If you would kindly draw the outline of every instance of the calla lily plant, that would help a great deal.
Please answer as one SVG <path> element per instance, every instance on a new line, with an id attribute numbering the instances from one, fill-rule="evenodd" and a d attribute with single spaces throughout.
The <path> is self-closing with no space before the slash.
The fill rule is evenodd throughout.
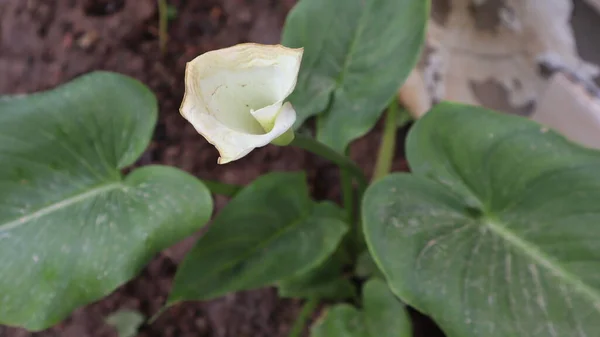
<path id="1" fill-rule="evenodd" d="M 0 99 L 0 336 L 6 331 L 4 324 L 38 332 L 59 323 L 80 307 L 105 297 L 140 273 L 151 257 L 209 225 L 179 264 L 163 309 L 146 305 L 143 314 L 154 316 L 140 326 L 147 330 L 166 311 L 184 301 L 208 301 L 235 292 L 275 286 L 279 297 L 305 300 L 292 328 L 271 335 L 294 337 L 405 337 L 414 336 L 407 304 L 431 317 L 447 337 L 600 336 L 600 205 L 600 152 L 569 141 L 551 128 L 524 118 L 459 104 L 440 103 L 413 124 L 404 140 L 396 134 L 402 117 L 395 96 L 422 53 L 431 0 L 299 0 L 286 20 L 281 46 L 244 43 L 204 53 L 188 61 L 185 73 L 185 91 L 179 112 L 219 153 L 218 164 L 231 163 L 268 144 L 300 147 L 339 166 L 339 188 L 342 204 L 312 198 L 309 181 L 303 172 L 268 172 L 243 186 L 201 179 L 179 169 L 162 165 L 136 166 L 149 144 L 158 118 L 158 102 L 149 88 L 126 76 L 104 72 L 89 74 L 48 92 Z M 373 153 L 372 177 L 351 160 L 348 146 L 374 128 L 385 110 L 379 149 L 362 150 L 362 162 Z M 399 142 L 411 172 L 390 174 Z M 231 198 L 216 214 L 212 194 Z M 293 132 L 307 118 L 316 118 L 316 127 Z M 486 1 L 460 0 L 463 5 L 476 8 Z M 518 1 L 506 1 L 503 8 L 507 14 Z M 308 320 L 323 303 L 318 320 Z M 579 95 L 591 101 L 594 90 Z"/>

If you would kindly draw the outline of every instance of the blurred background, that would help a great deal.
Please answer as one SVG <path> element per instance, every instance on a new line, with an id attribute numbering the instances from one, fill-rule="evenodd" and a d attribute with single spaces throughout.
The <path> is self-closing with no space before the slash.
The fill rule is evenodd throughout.
<path id="1" fill-rule="evenodd" d="M 297 149 L 269 146 L 256 150 L 242 160 L 223 166 L 216 166 L 217 152 L 178 113 L 184 89 L 183 76 L 186 62 L 206 51 L 245 42 L 278 43 L 285 18 L 297 0 L 168 0 L 168 40 L 163 51 L 159 43 L 158 5 L 156 0 L 0 0 L 0 95 L 29 93 L 49 89 L 93 70 L 109 70 L 133 76 L 150 87 L 159 98 L 160 116 L 152 143 L 138 164 L 159 163 L 179 167 L 201 178 L 216 179 L 229 183 L 244 184 L 269 171 L 292 171 L 307 168 L 313 195 L 318 199 L 340 200 L 337 171 L 330 163 Z M 440 100 L 456 100 L 534 118 L 542 106 L 568 109 L 550 101 L 561 91 L 577 109 L 600 112 L 598 94 L 600 55 L 600 0 L 432 0 L 433 5 L 426 46 L 419 64 L 399 93 L 400 100 L 416 118 Z M 150 326 L 142 327 L 139 336 L 182 337 L 284 337 L 301 307 L 298 301 L 278 299 L 273 288 L 234 294 L 208 302 L 183 304 L 173 307 Z M 119 309 L 133 309 L 145 315 L 153 315 L 165 301 L 177 265 L 200 232 L 156 257 L 142 273 L 106 299 L 76 311 L 69 319 L 47 331 L 31 334 L 19 329 L 0 327 L 0 337 L 52 336 L 81 337 L 118 336 L 105 317 Z M 372 132 L 352 145 L 351 156 L 371 175 L 381 133 L 379 124 Z M 442 336 L 427 318 L 414 313 L 416 336 Z M 408 170 L 402 152 L 406 126 L 398 134 L 398 152 L 392 168 L 397 171 Z M 216 197 L 217 212 L 228 199 Z"/>

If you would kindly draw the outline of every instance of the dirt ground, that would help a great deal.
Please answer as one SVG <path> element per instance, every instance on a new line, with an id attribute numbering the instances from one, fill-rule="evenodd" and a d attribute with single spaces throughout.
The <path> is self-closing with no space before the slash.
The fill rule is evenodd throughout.
<path id="1" fill-rule="evenodd" d="M 199 178 L 216 179 L 229 183 L 246 184 L 265 172 L 307 169 L 312 192 L 315 198 L 339 200 L 338 172 L 330 163 L 297 149 L 270 146 L 254 151 L 242 160 L 223 166 L 216 166 L 217 152 L 177 113 L 183 94 L 183 77 L 185 63 L 203 52 L 243 42 L 278 43 L 285 16 L 296 0 L 168 0 L 178 11 L 169 28 L 170 37 L 165 55 L 160 54 L 157 36 L 157 9 L 155 0 L 0 0 L 0 94 L 28 93 L 51 88 L 92 70 L 109 70 L 133 76 L 148 85 L 159 97 L 160 115 L 152 143 L 138 164 L 157 163 L 176 166 L 194 174 Z M 275 290 L 270 288 L 233 294 L 213 301 L 188 303 L 171 308 L 152 325 L 144 326 L 139 337 L 273 337 L 286 335 L 301 305 L 298 301 L 277 299 Z M 197 236 L 185 240 L 156 257 L 140 275 L 103 300 L 80 309 L 59 325 L 46 331 L 30 334 L 23 330 L 0 326 L 0 337 L 53 336 L 76 337 L 111 337 L 117 334 L 103 321 L 107 315 L 119 309 L 135 309 L 148 316 L 154 314 L 165 301 L 177 265 Z M 352 146 L 352 157 L 370 174 L 379 142 L 380 128 Z M 441 336 L 429 320 L 413 312 L 417 336 Z M 398 136 L 398 151 L 393 170 L 406 170 L 402 152 L 404 133 Z M 216 197 L 217 210 L 227 202 L 224 197 Z"/>

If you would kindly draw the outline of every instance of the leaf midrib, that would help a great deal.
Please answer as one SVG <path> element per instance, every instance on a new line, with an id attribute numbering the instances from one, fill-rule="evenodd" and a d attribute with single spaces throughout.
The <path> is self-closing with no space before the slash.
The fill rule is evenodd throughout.
<path id="1" fill-rule="evenodd" d="M 516 248 L 531 259 L 537 264 L 544 267 L 555 276 L 567 284 L 571 285 L 576 291 L 590 298 L 595 302 L 600 303 L 600 292 L 579 279 L 572 273 L 566 270 L 561 265 L 557 266 L 550 257 L 534 245 L 522 239 L 504 226 L 494 219 L 489 218 L 483 223 L 486 227 Z M 458 177 L 458 181 L 463 183 L 463 185 L 470 194 L 473 197 L 483 205 L 482 199 L 478 195 L 473 187 L 467 183 L 469 181 L 464 176 L 455 163 L 451 159 L 450 166 L 453 173 Z M 509 135 L 515 134 L 513 131 Z M 518 133 L 523 130 L 517 130 Z"/>
<path id="2" fill-rule="evenodd" d="M 552 259 L 534 245 L 533 245 L 519 237 L 502 225 L 494 221 L 489 220 L 485 221 L 485 226 L 515 247 L 539 265 L 543 267 L 556 277 L 573 287 L 578 292 L 586 296 L 586 298 L 590 298 L 593 302 L 600 303 L 600 293 L 594 288 L 579 279 L 572 273 L 566 270 L 561 265 L 556 265 Z"/>
<path id="3" fill-rule="evenodd" d="M 52 204 L 41 208 L 33 212 L 10 221 L 0 224 L 0 233 L 3 232 L 8 231 L 25 224 L 30 221 L 37 219 L 75 204 L 96 196 L 105 192 L 121 188 L 124 186 L 122 182 L 112 182 L 112 183 L 100 185 L 84 192 L 56 202 Z"/>
<path id="4" fill-rule="evenodd" d="M 345 79 L 353 55 L 358 44 L 358 40 L 360 39 L 367 24 L 364 22 L 367 15 L 367 11 L 363 10 L 360 15 L 356 27 L 352 33 L 352 40 L 347 50 L 344 54 L 343 62 L 341 62 L 341 68 L 337 76 L 325 76 L 333 81 L 333 85 L 328 88 L 328 92 L 329 98 L 325 109 L 321 111 L 312 112 L 313 115 L 325 115 L 332 109 L 335 93 L 337 91 L 345 86 Z M 316 71 L 317 67 L 315 66 L 316 61 L 307 69 L 311 69 L 304 84 L 308 85 L 310 77 L 320 73 L 320 71 Z M 321 55 L 322 49 L 321 47 L 318 53 L 314 54 L 318 56 Z M 319 60 L 321 57 L 315 57 L 314 60 Z M 368 4 L 363 5 L 368 7 Z"/>
<path id="5" fill-rule="evenodd" d="M 362 37 L 363 32 L 366 26 L 366 19 L 368 11 L 367 10 L 363 10 L 360 15 L 358 23 L 353 33 L 353 38 L 351 43 L 345 56 L 341 71 L 337 78 L 335 80 L 335 86 L 333 91 L 337 90 L 344 86 L 345 82 L 345 77 L 348 71 L 352 58 L 351 56 L 355 53 L 355 50 L 358 44 L 358 40 Z M 364 4 L 363 9 L 371 4 Z"/>

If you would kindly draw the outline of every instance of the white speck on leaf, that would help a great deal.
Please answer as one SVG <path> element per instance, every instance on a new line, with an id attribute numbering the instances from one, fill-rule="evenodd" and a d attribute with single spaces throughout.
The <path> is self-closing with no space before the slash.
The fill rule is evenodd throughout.
<path id="1" fill-rule="evenodd" d="M 102 214 L 97 216 L 95 224 L 98 225 L 105 221 L 107 217 L 107 215 L 106 214 Z"/>

